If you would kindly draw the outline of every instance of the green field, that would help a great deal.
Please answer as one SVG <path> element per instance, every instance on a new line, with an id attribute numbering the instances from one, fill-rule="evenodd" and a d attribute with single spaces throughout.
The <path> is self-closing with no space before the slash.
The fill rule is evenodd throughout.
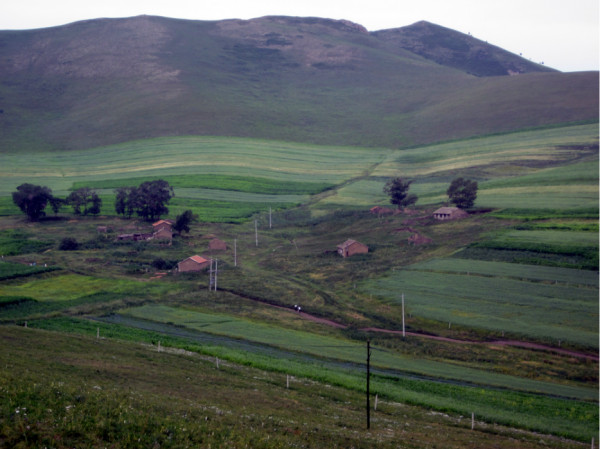
<path id="1" fill-rule="evenodd" d="M 596 274 L 558 268 L 519 265 L 507 263 L 449 259 L 441 259 L 410 266 L 396 271 L 384 278 L 366 282 L 362 287 L 367 293 L 379 296 L 383 300 L 398 304 L 404 294 L 408 313 L 444 322 L 496 331 L 504 331 L 549 341 L 566 341 L 597 347 L 598 325 L 598 287 Z"/>

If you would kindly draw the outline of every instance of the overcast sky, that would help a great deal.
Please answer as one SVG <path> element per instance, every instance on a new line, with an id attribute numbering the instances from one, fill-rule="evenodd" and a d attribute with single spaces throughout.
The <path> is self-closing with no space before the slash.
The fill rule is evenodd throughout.
<path id="1" fill-rule="evenodd" d="M 353 0 L 154 0 L 5 0 L 0 2 L 0 29 L 28 29 L 55 26 L 82 20 L 104 17 L 126 17 L 144 14 L 196 20 L 218 20 L 234 18 L 247 19 L 270 15 L 305 16 L 350 20 L 364 26 L 370 31 L 406 26 L 421 20 L 426 20 L 476 37 L 532 60 L 563 71 L 599 70 L 599 0 Z"/>

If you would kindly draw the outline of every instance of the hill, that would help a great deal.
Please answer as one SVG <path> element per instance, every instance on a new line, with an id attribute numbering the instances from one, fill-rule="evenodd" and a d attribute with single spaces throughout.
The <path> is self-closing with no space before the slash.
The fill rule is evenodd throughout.
<path id="1" fill-rule="evenodd" d="M 82 149 L 145 138 L 184 135 L 212 135 L 259 138 L 336 145 L 403 148 L 428 143 L 571 122 L 598 120 L 598 72 L 559 73 L 454 31 L 423 22 L 400 29 L 370 33 L 358 24 L 327 19 L 282 17 L 204 22 L 142 16 L 133 18 L 91 20 L 49 29 L 0 32 L 0 151 Z M 511 72 L 523 73 L 518 76 L 485 76 Z"/>

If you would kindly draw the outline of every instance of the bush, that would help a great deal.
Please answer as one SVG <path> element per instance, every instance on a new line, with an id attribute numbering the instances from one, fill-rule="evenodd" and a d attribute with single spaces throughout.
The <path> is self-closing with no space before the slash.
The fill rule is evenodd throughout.
<path id="1" fill-rule="evenodd" d="M 59 246 L 59 250 L 66 251 L 68 251 L 77 250 L 79 245 L 76 239 L 69 237 L 65 237 L 67 238 L 63 238 Z"/>

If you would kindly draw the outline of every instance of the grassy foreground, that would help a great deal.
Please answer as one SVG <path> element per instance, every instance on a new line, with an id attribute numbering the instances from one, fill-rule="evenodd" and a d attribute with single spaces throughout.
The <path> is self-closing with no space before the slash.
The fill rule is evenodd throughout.
<path id="1" fill-rule="evenodd" d="M 475 421 L 475 429 L 471 431 L 471 418 L 431 412 L 397 402 L 380 400 L 371 417 L 371 429 L 367 431 L 363 394 L 306 379 L 293 377 L 288 389 L 286 376 L 222 361 L 218 367 L 214 359 L 179 351 L 163 350 L 135 344 L 12 327 L 0 327 L 0 337 L 2 341 L 0 383 L 3 398 L 0 417 L 0 443 L 7 447 L 98 448 L 108 446 L 115 448 L 154 447 L 197 447 L 268 448 L 303 447 L 359 448 L 490 447 L 521 449 L 543 447 L 578 448 L 580 444 L 559 438 L 519 431 Z M 36 374 L 37 369 L 46 372 L 42 380 Z"/>

